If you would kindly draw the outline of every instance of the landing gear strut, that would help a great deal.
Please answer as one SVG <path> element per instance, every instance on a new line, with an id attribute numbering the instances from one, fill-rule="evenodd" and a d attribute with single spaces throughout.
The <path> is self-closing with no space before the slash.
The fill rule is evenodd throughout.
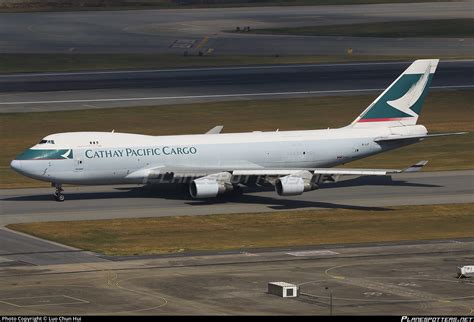
<path id="1" fill-rule="evenodd" d="M 63 194 L 62 193 L 63 189 L 61 184 L 54 184 L 54 186 L 56 189 L 55 194 L 54 192 L 54 197 L 56 201 L 61 202 L 65 200 L 65 198 Z"/>

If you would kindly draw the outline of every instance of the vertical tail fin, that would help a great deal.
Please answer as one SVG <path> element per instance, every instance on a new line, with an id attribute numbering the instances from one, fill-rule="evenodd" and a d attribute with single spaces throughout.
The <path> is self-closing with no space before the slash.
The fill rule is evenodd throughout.
<path id="1" fill-rule="evenodd" d="M 373 102 L 352 122 L 350 126 L 355 127 L 374 127 L 372 126 L 384 127 L 410 125 L 415 125 L 419 116 L 433 76 L 436 70 L 439 60 L 437 59 L 427 59 L 425 60 L 416 60 Z"/>

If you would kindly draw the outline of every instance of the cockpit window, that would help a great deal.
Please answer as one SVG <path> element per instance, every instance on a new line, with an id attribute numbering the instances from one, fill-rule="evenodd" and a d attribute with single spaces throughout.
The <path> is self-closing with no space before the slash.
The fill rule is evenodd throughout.
<path id="1" fill-rule="evenodd" d="M 55 143 L 54 140 L 44 140 L 44 139 L 40 141 L 39 144 L 47 144 L 45 143 L 53 144 Z"/>

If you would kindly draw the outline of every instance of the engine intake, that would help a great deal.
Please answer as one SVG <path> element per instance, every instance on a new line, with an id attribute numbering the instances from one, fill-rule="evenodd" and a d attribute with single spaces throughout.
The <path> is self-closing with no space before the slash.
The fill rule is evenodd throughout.
<path id="1" fill-rule="evenodd" d="M 210 176 L 203 177 L 192 181 L 189 186 L 189 191 L 192 198 L 212 198 L 217 197 L 217 195 L 225 193 L 233 190 L 233 186 L 230 181 L 230 173 L 223 173 Z"/>
<path id="2" fill-rule="evenodd" d="M 311 178 L 304 178 L 299 176 L 293 175 L 289 175 L 280 178 L 275 181 L 275 189 L 278 195 L 283 196 L 291 196 L 300 195 L 304 192 L 312 190 L 317 189 L 317 185 L 313 184 Z"/>

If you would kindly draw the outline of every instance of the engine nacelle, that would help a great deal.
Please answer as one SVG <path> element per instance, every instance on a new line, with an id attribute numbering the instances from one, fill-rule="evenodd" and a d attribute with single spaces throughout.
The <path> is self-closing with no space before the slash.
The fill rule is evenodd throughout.
<path id="1" fill-rule="evenodd" d="M 289 175 L 280 178 L 275 181 L 275 189 L 279 196 L 290 196 L 301 195 L 303 192 L 315 189 L 318 186 L 311 184 L 311 179 L 303 178 L 299 176 L 293 175 Z"/>
<path id="2" fill-rule="evenodd" d="M 230 174 L 226 173 L 203 177 L 195 180 L 190 183 L 189 188 L 190 195 L 194 198 L 213 198 L 220 194 L 233 190 L 233 186 L 230 182 Z"/>

